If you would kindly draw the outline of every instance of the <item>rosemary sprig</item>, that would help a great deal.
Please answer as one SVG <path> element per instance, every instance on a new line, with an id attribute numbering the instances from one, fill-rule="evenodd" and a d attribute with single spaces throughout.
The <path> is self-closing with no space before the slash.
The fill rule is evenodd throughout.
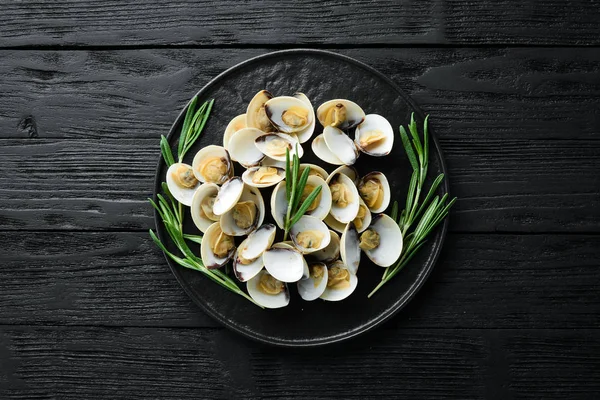
<path id="1" fill-rule="evenodd" d="M 421 141 L 413 114 L 408 128 L 410 133 L 410 137 L 403 126 L 400 126 L 400 134 L 405 151 L 413 169 L 404 210 L 398 215 L 398 202 L 394 201 L 390 215 L 398 224 L 403 234 L 403 248 L 400 257 L 396 263 L 386 268 L 381 281 L 368 296 L 370 298 L 387 282 L 391 279 L 405 266 L 425 243 L 427 237 L 432 231 L 448 214 L 449 210 L 456 201 L 456 197 L 449 201 L 447 193 L 441 197 L 434 195 L 444 178 L 443 174 L 438 175 L 432 184 L 424 199 L 420 200 L 428 170 L 429 156 L 428 121 L 428 115 L 424 121 L 423 141 Z M 416 221 L 416 226 L 409 234 L 409 231 Z"/>
<path id="2" fill-rule="evenodd" d="M 155 200 L 148 199 L 151 204 L 157 211 L 169 236 L 181 254 L 177 255 L 167 250 L 166 246 L 162 243 L 154 231 L 150 230 L 149 234 L 157 246 L 170 258 L 181 266 L 199 271 L 209 278 L 223 287 L 245 298 L 260 307 L 252 298 L 238 287 L 235 281 L 224 272 L 217 269 L 209 269 L 205 267 L 201 259 L 190 250 L 187 241 L 201 244 L 202 236 L 187 234 L 183 233 L 183 211 L 181 203 L 175 200 L 169 191 L 167 185 L 163 182 L 161 188 L 165 195 L 158 193 Z M 186 113 L 178 146 L 178 158 L 181 163 L 185 154 L 200 136 L 211 111 L 214 100 L 205 103 L 195 112 L 197 97 L 193 98 Z M 162 135 L 160 144 L 162 156 L 168 167 L 174 163 L 173 154 L 166 138 Z"/>
<path id="3" fill-rule="evenodd" d="M 300 205 L 300 201 L 310 173 L 310 168 L 305 168 L 298 180 L 300 160 L 295 151 L 290 162 L 290 156 L 289 149 L 286 149 L 286 199 L 288 203 L 284 225 L 284 241 L 287 240 L 288 235 L 291 228 L 306 212 L 312 203 L 322 190 L 321 186 L 315 187 L 312 191 Z"/>

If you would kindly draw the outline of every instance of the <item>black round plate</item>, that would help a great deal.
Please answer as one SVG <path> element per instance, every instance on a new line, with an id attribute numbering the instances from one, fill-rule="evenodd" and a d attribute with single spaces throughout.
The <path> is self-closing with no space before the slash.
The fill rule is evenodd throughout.
<path id="1" fill-rule="evenodd" d="M 280 346 L 295 347 L 317 346 L 342 341 L 368 331 L 394 315 L 413 297 L 429 275 L 438 257 L 447 228 L 447 220 L 432 236 L 417 256 L 405 268 L 370 299 L 366 296 L 378 283 L 384 270 L 372 264 L 363 255 L 358 274 L 359 282 L 356 291 L 348 298 L 340 302 L 304 301 L 298 296 L 294 284 L 289 285 L 291 290 L 291 301 L 288 307 L 274 310 L 264 310 L 219 286 L 197 271 L 186 269 L 167 259 L 174 275 L 191 298 L 207 313 L 227 327 L 257 341 Z M 345 98 L 356 102 L 368 113 L 376 113 L 385 116 L 395 128 L 410 121 L 410 114 L 414 112 L 421 130 L 423 115 L 412 100 L 391 80 L 376 70 L 354 59 L 328 51 L 306 50 L 285 50 L 258 56 L 234 66 L 214 79 L 198 92 L 199 103 L 214 97 L 214 107 L 201 138 L 185 157 L 188 163 L 199 149 L 210 144 L 222 145 L 222 136 L 227 123 L 235 116 L 244 112 L 248 103 L 255 93 L 265 88 L 275 95 L 290 95 L 297 91 L 306 93 L 315 108 L 324 101 L 337 98 Z M 393 197 L 403 206 L 412 169 L 405 155 L 400 138 L 396 136 L 393 151 L 389 156 L 378 158 L 362 155 L 355 166 L 361 175 L 374 170 L 384 171 L 390 182 Z M 447 174 L 439 144 L 432 134 L 429 170 L 429 176 L 434 177 L 441 173 Z M 316 158 L 306 142 L 304 156 L 301 161 L 318 163 L 330 172 L 336 167 L 325 164 Z M 155 214 L 158 235 L 169 249 L 176 252 L 157 214 Z M 185 108 L 173 125 L 168 137 L 171 144 L 175 144 L 178 138 Z M 158 165 L 154 192 L 159 192 L 167 170 L 162 158 Z M 198 232 L 188 213 L 184 230 L 189 233 Z M 439 191 L 448 191 L 447 178 Z M 271 192 L 263 194 L 268 205 Z M 323 131 L 318 123 L 314 136 Z M 236 174 L 241 175 L 241 167 L 236 166 Z"/>

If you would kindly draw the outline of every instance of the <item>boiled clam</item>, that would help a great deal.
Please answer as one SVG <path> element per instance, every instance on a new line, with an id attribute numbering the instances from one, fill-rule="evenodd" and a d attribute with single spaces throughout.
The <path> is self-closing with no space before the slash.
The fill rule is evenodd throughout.
<path id="1" fill-rule="evenodd" d="M 388 180 L 382 172 L 371 172 L 364 176 L 360 181 L 358 185 L 358 192 L 371 212 L 376 213 L 382 213 L 389 205 L 391 196 L 391 192 Z"/>
<path id="2" fill-rule="evenodd" d="M 223 233 L 218 222 L 215 222 L 208 228 L 204 234 L 200 250 L 202 262 L 207 268 L 211 269 L 218 268 L 225 264 L 233 255 L 235 251 L 235 244 L 232 237 Z"/>
<path id="3" fill-rule="evenodd" d="M 329 126 L 325 126 L 323 133 L 323 137 L 328 148 L 340 161 L 346 165 L 351 165 L 355 163 L 359 155 L 358 149 L 350 137 L 341 130 L 335 127 Z"/>
<path id="4" fill-rule="evenodd" d="M 390 153 L 392 149 L 394 141 L 394 132 L 390 123 L 383 117 L 377 114 L 370 114 L 365 117 L 364 121 L 357 126 L 355 132 L 355 142 L 357 147 L 364 153 L 373 156 L 384 156 Z"/>
<path id="5" fill-rule="evenodd" d="M 221 228 L 224 233 L 233 236 L 240 236 L 248 234 L 263 222 L 265 211 L 265 205 L 260 189 L 245 185 L 241 196 L 236 204 L 228 211 L 221 216 L 220 221 Z"/>
<path id="6" fill-rule="evenodd" d="M 275 127 L 271 123 L 266 114 L 265 106 L 266 102 L 273 98 L 272 94 L 265 90 L 261 90 L 254 96 L 248 105 L 246 112 L 246 126 L 249 127 L 258 129 L 264 132 L 271 132 L 275 131 Z"/>
<path id="7" fill-rule="evenodd" d="M 360 124 L 365 119 L 365 114 L 361 107 L 349 100 L 341 99 L 335 99 L 326 102 L 320 105 L 317 110 L 317 117 L 320 123 L 325 127 L 329 126 L 338 128 L 342 130 L 348 130 Z"/>
<path id="8" fill-rule="evenodd" d="M 290 135 L 282 133 L 271 133 L 269 134 L 265 134 L 256 138 L 255 145 L 258 150 L 268 157 L 275 160 L 282 161 L 286 161 L 286 150 L 289 151 L 290 157 L 295 154 L 300 158 L 303 156 L 303 150 L 297 139 Z"/>
<path id="9" fill-rule="evenodd" d="M 311 258 L 318 261 L 325 263 L 330 263 L 334 261 L 340 257 L 340 238 L 338 234 L 331 230 L 329 232 L 330 236 L 330 240 L 328 245 L 324 248 L 320 250 L 314 252 L 310 254 Z"/>
<path id="10" fill-rule="evenodd" d="M 254 144 L 255 140 L 260 136 L 264 135 L 264 132 L 255 128 L 243 128 L 234 133 L 230 139 L 228 147 L 229 153 L 232 159 L 236 160 L 238 162 L 243 166 L 247 168 L 255 166 L 259 164 L 263 160 L 265 156 Z"/>
<path id="11" fill-rule="evenodd" d="M 360 263 L 361 248 L 359 246 L 359 235 L 353 221 L 346 226 L 340 240 L 340 254 L 343 262 L 351 273 L 356 274 Z"/>
<path id="12" fill-rule="evenodd" d="M 374 216 L 371 224 L 360 236 L 359 241 L 359 246 L 365 253 L 370 260 L 377 265 L 384 267 L 388 267 L 398 260 L 402 251 L 403 243 L 403 239 L 401 231 L 397 223 L 390 217 L 385 214 L 379 214 Z"/>
<path id="13" fill-rule="evenodd" d="M 275 226 L 271 224 L 265 224 L 260 227 L 249 235 L 244 242 L 244 246 L 240 245 L 239 256 L 247 260 L 253 260 L 261 256 L 267 250 L 271 247 L 275 238 L 276 230 Z"/>
<path id="14" fill-rule="evenodd" d="M 296 248 L 301 252 L 305 254 L 311 253 L 325 248 L 330 243 L 330 235 L 329 230 L 325 224 L 319 219 L 308 215 L 304 215 L 290 228 L 290 236 Z"/>
<path id="15" fill-rule="evenodd" d="M 285 169 L 283 168 L 272 166 L 259 166 L 247 169 L 242 175 L 242 178 L 245 184 L 251 186 L 258 188 L 263 188 L 273 186 L 282 181 L 285 177 Z"/>
<path id="16" fill-rule="evenodd" d="M 190 208 L 192 219 L 197 228 L 203 233 L 215 222 L 220 221 L 220 216 L 214 214 L 213 209 L 215 200 L 220 187 L 213 183 L 206 183 L 201 185 L 200 185 L 194 194 Z"/>
<path id="17" fill-rule="evenodd" d="M 356 275 L 351 273 L 342 261 L 338 260 L 331 264 L 328 268 L 328 276 L 325 290 L 324 291 L 320 298 L 327 301 L 339 301 L 344 299 L 353 293 L 357 286 L 358 281 Z"/>
<path id="18" fill-rule="evenodd" d="M 183 163 L 173 163 L 168 169 L 166 175 L 166 183 L 169 191 L 177 201 L 187 206 L 191 206 L 194 193 L 199 186 L 199 182 L 195 175 L 191 166 Z"/>
<path id="19" fill-rule="evenodd" d="M 192 162 L 193 172 L 195 176 L 200 182 L 207 183 L 214 183 L 220 185 L 222 184 L 233 175 L 233 167 L 228 152 L 222 146 L 210 145 L 197 152 Z"/>
<path id="20" fill-rule="evenodd" d="M 294 97 L 304 102 L 311 111 L 310 116 L 311 121 L 308 126 L 300 131 L 296 132 L 296 135 L 300 143 L 305 143 L 311 138 L 315 128 L 316 122 L 316 118 L 315 114 L 314 109 L 310 101 L 306 95 L 302 93 L 295 93 Z"/>
<path id="21" fill-rule="evenodd" d="M 325 264 L 321 262 L 313 262 L 308 265 L 309 270 L 309 274 L 307 278 L 299 281 L 297 284 L 298 292 L 302 299 L 307 301 L 311 301 L 315 300 L 321 296 L 327 287 L 328 270 Z"/>
<path id="22" fill-rule="evenodd" d="M 232 119 L 228 124 L 225 130 L 223 137 L 223 147 L 229 151 L 229 142 L 233 134 L 242 129 L 247 127 L 246 122 L 246 114 L 240 114 Z M 233 157 L 230 153 L 230 156 L 233 161 L 238 161 Z"/>
<path id="23" fill-rule="evenodd" d="M 263 253 L 263 261 L 265 265 L 265 269 L 275 278 L 283 282 L 296 282 L 302 278 L 305 274 L 305 266 L 306 262 L 300 252 L 294 248 L 277 246 L 274 245 Z"/>
<path id="24" fill-rule="evenodd" d="M 251 279 L 261 271 L 264 266 L 264 263 L 262 259 L 262 254 L 254 259 L 247 259 L 240 255 L 241 250 L 245 248 L 248 244 L 248 239 L 245 239 L 238 247 L 236 251 L 235 255 L 233 259 L 233 270 L 236 277 L 240 282 L 245 282 Z"/>
<path id="25" fill-rule="evenodd" d="M 315 118 L 312 110 L 312 106 L 306 104 L 306 102 L 298 98 L 289 96 L 279 96 L 268 100 L 264 105 L 265 112 L 270 121 L 280 132 L 289 133 L 297 133 L 307 128 Z"/>
<path id="26" fill-rule="evenodd" d="M 213 213 L 218 216 L 222 215 L 233 208 L 239 200 L 243 192 L 244 184 L 240 177 L 232 177 L 223 184 L 216 197 L 213 206 Z"/>
<path id="27" fill-rule="evenodd" d="M 344 174 L 339 173 L 329 175 L 327 182 L 332 196 L 332 204 L 330 212 L 331 216 L 340 222 L 345 224 L 355 219 L 358 213 L 359 207 L 359 195 L 356 187 L 350 178 Z"/>
<path id="28" fill-rule="evenodd" d="M 273 276 L 268 271 L 262 270 L 248 281 L 246 286 L 248 293 L 256 303 L 266 308 L 279 308 L 287 306 L 290 300 L 290 296 L 287 285 L 286 283 L 279 280 Z"/>

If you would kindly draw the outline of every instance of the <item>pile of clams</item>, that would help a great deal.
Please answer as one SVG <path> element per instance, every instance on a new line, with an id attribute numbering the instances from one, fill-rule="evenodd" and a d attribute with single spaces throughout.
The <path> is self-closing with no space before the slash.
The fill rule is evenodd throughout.
<path id="1" fill-rule="evenodd" d="M 399 258 L 402 248 L 402 234 L 396 222 L 384 213 L 390 203 L 390 185 L 382 172 L 372 171 L 361 177 L 353 165 L 361 154 L 379 157 L 389 154 L 394 142 L 393 128 L 385 118 L 376 114 L 366 114 L 360 106 L 350 100 L 336 99 L 321 104 L 315 111 L 308 97 L 302 93 L 276 97 L 262 89 L 250 101 L 245 113 L 234 117 L 225 128 L 222 146 L 211 145 L 203 148 L 194 156 L 192 165 L 177 163 L 168 168 L 166 180 L 169 190 L 178 201 L 190 208 L 193 222 L 204 235 L 200 250 L 202 261 L 207 268 L 219 268 L 230 262 L 235 275 L 240 282 L 246 282 L 248 293 L 259 304 L 267 308 L 279 308 L 290 304 L 289 284 L 295 283 L 300 297 L 307 301 L 317 300 L 340 301 L 353 293 L 358 283 L 357 273 L 363 252 L 376 266 L 389 267 Z M 301 202 L 319 185 L 322 189 L 305 214 L 291 229 L 289 241 L 279 241 L 283 230 L 287 211 L 285 172 L 286 149 L 300 158 L 304 155 L 303 145 L 312 139 L 311 148 L 318 159 L 338 167 L 330 172 L 315 164 L 300 164 L 300 171 L 309 168 L 309 176 Z M 270 195 L 268 216 L 262 190 Z M 321 133 L 313 137 L 318 122 L 323 128 Z M 234 173 L 234 161 L 245 170 Z M 275 223 L 264 223 L 266 216 Z M 348 135 L 352 129 L 354 140 Z"/>

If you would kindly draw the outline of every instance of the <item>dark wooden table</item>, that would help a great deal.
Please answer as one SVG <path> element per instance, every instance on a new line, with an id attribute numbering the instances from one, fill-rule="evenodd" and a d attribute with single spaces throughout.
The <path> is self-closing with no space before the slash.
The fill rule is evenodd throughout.
<path id="1" fill-rule="evenodd" d="M 0 22 L 0 399 L 78 399 L 99 398 L 246 399 L 486 398 L 589 399 L 600 397 L 600 58 L 600 3 L 596 1 L 449 0 L 377 1 L 236 2 L 75 0 L 25 2 L 3 1 Z M 311 351 L 286 351 L 257 345 L 220 327 L 193 305 L 174 279 L 161 253 L 153 245 L 146 231 L 155 224 L 146 198 L 151 196 L 160 134 L 165 134 L 184 103 L 211 78 L 239 61 L 276 49 L 295 47 L 326 48 L 363 60 L 394 79 L 432 116 L 431 122 L 440 139 L 450 171 L 452 194 L 458 196 L 443 254 L 427 284 L 410 305 L 384 327 L 342 346 Z"/>

